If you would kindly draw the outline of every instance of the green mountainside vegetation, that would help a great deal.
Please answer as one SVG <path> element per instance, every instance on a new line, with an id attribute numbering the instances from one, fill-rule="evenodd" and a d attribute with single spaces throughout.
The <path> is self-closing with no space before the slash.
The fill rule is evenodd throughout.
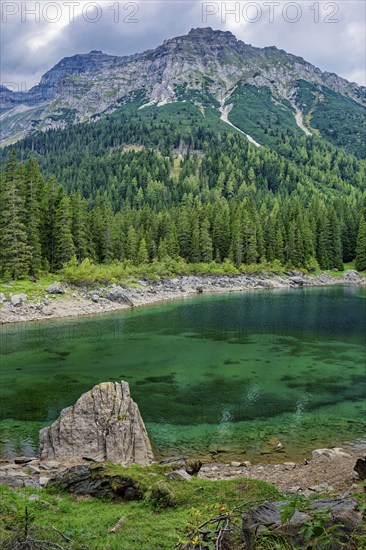
<path id="1" fill-rule="evenodd" d="M 267 148 L 254 149 L 240 133 L 220 129 L 219 119 L 199 124 L 200 110 L 182 104 L 166 117 L 152 110 L 140 116 L 120 113 L 93 124 L 83 124 L 30 137 L 2 153 L 5 167 L 1 174 L 1 249 L 0 266 L 2 277 L 21 278 L 59 270 L 67 264 L 78 265 L 87 259 L 95 263 L 128 262 L 136 265 L 172 260 L 193 264 L 228 263 L 236 268 L 265 262 L 288 267 L 313 269 L 342 269 L 344 263 L 356 259 L 357 269 L 365 269 L 365 163 L 317 138 L 296 138 L 283 132 L 276 152 Z"/>
<path id="2" fill-rule="evenodd" d="M 365 158 L 366 132 L 366 109 L 358 103 L 351 99 L 336 93 L 325 86 L 311 84 L 303 80 L 298 81 L 297 96 L 297 102 L 305 116 L 305 120 L 308 126 L 322 135 L 322 137 L 336 146 L 344 148 L 346 152 L 353 154 L 361 158 Z"/>

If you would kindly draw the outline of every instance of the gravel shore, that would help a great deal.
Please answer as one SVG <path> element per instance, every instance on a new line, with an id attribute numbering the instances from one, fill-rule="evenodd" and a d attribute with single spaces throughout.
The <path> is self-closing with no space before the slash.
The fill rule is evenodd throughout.
<path id="1" fill-rule="evenodd" d="M 157 282 L 141 280 L 133 287 L 116 285 L 116 284 L 91 289 L 86 287 L 82 288 L 58 283 L 50 286 L 42 300 L 35 302 L 30 301 L 26 295 L 10 295 L 10 299 L 2 295 L 0 307 L 0 324 L 34 321 L 99 314 L 181 298 L 190 297 L 198 294 L 239 292 L 249 290 L 291 288 L 301 288 L 317 286 L 340 285 L 366 285 L 366 279 L 356 272 L 349 270 L 340 277 L 332 277 L 325 273 L 317 276 L 311 277 L 300 272 L 291 271 L 284 275 L 262 274 L 250 275 L 232 275 L 182 276 L 164 279 Z"/>

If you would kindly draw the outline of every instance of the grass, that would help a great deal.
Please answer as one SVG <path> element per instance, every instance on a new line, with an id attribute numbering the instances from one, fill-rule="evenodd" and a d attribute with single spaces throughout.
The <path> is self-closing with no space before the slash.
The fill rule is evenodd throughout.
<path id="1" fill-rule="evenodd" d="M 164 260 L 156 261 L 147 264 L 135 265 L 128 260 L 122 262 L 114 261 L 109 264 L 96 264 L 87 259 L 78 266 L 75 260 L 66 265 L 63 270 L 55 274 L 44 274 L 35 281 L 27 280 L 9 281 L 0 281 L 0 293 L 4 294 L 9 301 L 11 294 L 19 294 L 23 293 L 27 295 L 28 301 L 33 302 L 43 299 L 47 295 L 46 288 L 55 281 L 80 286 L 85 285 L 91 288 L 104 284 L 118 283 L 131 288 L 141 289 L 140 279 L 147 279 L 152 282 L 165 278 L 183 275 L 194 275 L 199 276 L 216 275 L 273 274 L 282 275 L 290 267 L 281 265 L 278 261 L 247 265 L 237 267 L 227 260 L 220 264 L 215 262 L 190 264 L 181 258 L 175 259 L 167 258 Z M 314 277 L 322 273 L 326 273 L 333 278 L 341 278 L 347 270 L 355 270 L 355 261 L 344 264 L 344 271 L 322 270 L 318 269 L 308 273 Z M 53 296 L 59 299 L 68 299 L 70 294 L 66 291 L 64 295 Z M 360 274 L 366 276 L 366 271 Z M 298 269 L 306 273 L 305 269 Z"/>
<path id="2" fill-rule="evenodd" d="M 269 88 L 257 88 L 251 85 L 246 84 L 238 86 L 230 97 L 227 103 L 233 103 L 233 107 L 229 115 L 229 120 L 236 126 L 250 135 L 262 145 L 276 146 L 278 140 L 281 139 L 281 133 L 289 133 L 299 137 L 302 134 L 296 124 L 294 113 L 291 104 L 282 98 L 277 98 L 276 103 Z"/>
<path id="3" fill-rule="evenodd" d="M 45 289 L 54 282 L 60 280 L 60 275 L 48 274 L 39 277 L 35 282 L 28 279 L 12 281 L 0 281 L 0 293 L 3 293 L 9 301 L 11 294 L 26 294 L 28 299 L 32 301 L 36 301 L 43 298 L 47 294 Z"/>
<path id="4" fill-rule="evenodd" d="M 74 548 L 130 550 L 157 550 L 172 549 L 185 535 L 185 530 L 194 514 L 198 514 L 201 522 L 216 515 L 218 509 L 222 506 L 231 508 L 246 502 L 282 499 L 282 495 L 272 486 L 264 482 L 240 478 L 233 480 L 209 481 L 193 477 L 190 481 L 178 480 L 167 480 L 164 475 L 164 468 L 156 465 L 148 468 L 134 466 L 127 468 L 109 465 L 109 474 L 131 475 L 145 492 L 142 500 L 131 502 L 119 502 L 105 501 L 89 497 L 82 497 L 58 492 L 54 489 L 37 490 L 29 488 L 13 490 L 5 486 L 1 487 L 0 516 L 0 546 L 4 545 L 4 539 L 22 526 L 26 507 L 34 526 L 52 526 L 74 541 L 63 547 Z M 149 487 L 160 481 L 166 485 L 173 498 L 172 505 L 159 511 L 149 497 Z M 108 531 L 121 517 L 125 518 L 119 531 L 113 534 Z M 30 495 L 36 495 L 38 500 L 29 500 Z"/>
<path id="5" fill-rule="evenodd" d="M 343 96 L 325 86 L 317 86 L 300 79 L 297 83 L 297 101 L 301 106 L 305 115 L 305 119 L 310 126 L 321 134 L 321 136 L 337 147 L 343 147 L 347 153 L 356 155 L 359 158 L 365 158 L 365 149 L 364 145 L 365 141 L 366 111 L 364 106 L 349 98 Z"/>
<path id="6" fill-rule="evenodd" d="M 343 271 L 323 270 L 324 271 L 320 270 L 319 271 L 314 274 L 318 275 L 322 273 L 326 273 L 330 276 L 334 278 L 341 278 L 347 270 L 356 270 L 355 261 L 351 261 L 353 262 L 344 263 L 344 267 Z M 366 271 L 362 272 L 359 272 L 361 275 L 366 276 Z"/>

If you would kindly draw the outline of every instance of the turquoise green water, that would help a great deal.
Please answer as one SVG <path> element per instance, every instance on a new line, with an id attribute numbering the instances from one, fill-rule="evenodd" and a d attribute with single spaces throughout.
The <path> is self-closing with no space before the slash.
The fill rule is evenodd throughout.
<path id="1" fill-rule="evenodd" d="M 212 456 L 221 460 L 237 457 L 252 460 L 258 459 L 265 443 L 275 437 L 284 445 L 280 454 L 266 456 L 266 460 L 297 458 L 308 455 L 310 449 L 365 439 L 366 411 L 365 323 L 366 317 L 366 291 L 355 286 L 306 289 L 246 292 L 238 294 L 205 296 L 113 314 L 68 320 L 1 326 L 1 385 L 0 454 L 7 457 L 37 453 L 39 429 L 56 419 L 62 408 L 74 403 L 81 394 L 99 382 L 124 379 L 130 383 L 132 395 L 139 406 L 155 449 L 159 455 L 168 456 L 184 453 L 189 455 Z"/>

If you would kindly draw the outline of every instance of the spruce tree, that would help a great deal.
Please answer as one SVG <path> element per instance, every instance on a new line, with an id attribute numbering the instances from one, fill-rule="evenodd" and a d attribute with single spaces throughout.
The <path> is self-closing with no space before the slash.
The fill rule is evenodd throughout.
<path id="1" fill-rule="evenodd" d="M 78 264 L 79 264 L 88 256 L 90 256 L 90 251 L 88 229 L 88 216 L 87 205 L 80 192 L 77 192 L 71 196 L 71 223 L 73 240 L 75 248 L 75 253 Z"/>
<path id="2" fill-rule="evenodd" d="M 200 231 L 200 246 L 201 260 L 206 263 L 210 263 L 212 261 L 213 253 L 212 240 L 210 235 L 209 226 L 209 222 L 206 217 L 202 223 Z"/>
<path id="3" fill-rule="evenodd" d="M 149 258 L 146 243 L 145 238 L 142 237 L 139 244 L 136 261 L 137 260 L 137 265 L 145 264 L 147 263 Z"/>
<path id="4" fill-rule="evenodd" d="M 41 211 L 39 200 L 40 192 L 44 184 L 43 179 L 40 172 L 39 167 L 34 158 L 30 158 L 26 167 L 25 190 L 25 210 L 26 214 L 25 219 L 26 228 L 30 253 L 29 263 L 30 267 L 29 272 L 34 278 L 39 274 L 42 267 L 42 256 L 40 231 Z"/>
<path id="5" fill-rule="evenodd" d="M 176 225 L 173 223 L 171 226 L 168 242 L 167 247 L 168 253 L 170 257 L 176 259 L 179 255 L 179 244 Z"/>
<path id="6" fill-rule="evenodd" d="M 75 254 L 75 248 L 72 235 L 71 226 L 72 221 L 71 214 L 70 200 L 65 194 L 61 199 L 61 200 L 56 212 L 55 223 L 55 265 L 59 270 L 63 265 L 71 260 Z"/>
<path id="7" fill-rule="evenodd" d="M 13 151 L 10 156 L 5 168 L 5 174 L 2 180 L 1 199 L 0 244 L 0 264 L 2 275 L 13 279 L 18 279 L 26 277 L 29 273 L 30 265 L 31 252 L 28 240 L 25 213 L 24 186 L 24 172 L 18 165 L 15 151 Z"/>
<path id="8" fill-rule="evenodd" d="M 358 271 L 366 271 L 366 222 L 364 217 L 362 214 L 360 221 L 357 239 L 356 252 L 355 266 Z"/>

